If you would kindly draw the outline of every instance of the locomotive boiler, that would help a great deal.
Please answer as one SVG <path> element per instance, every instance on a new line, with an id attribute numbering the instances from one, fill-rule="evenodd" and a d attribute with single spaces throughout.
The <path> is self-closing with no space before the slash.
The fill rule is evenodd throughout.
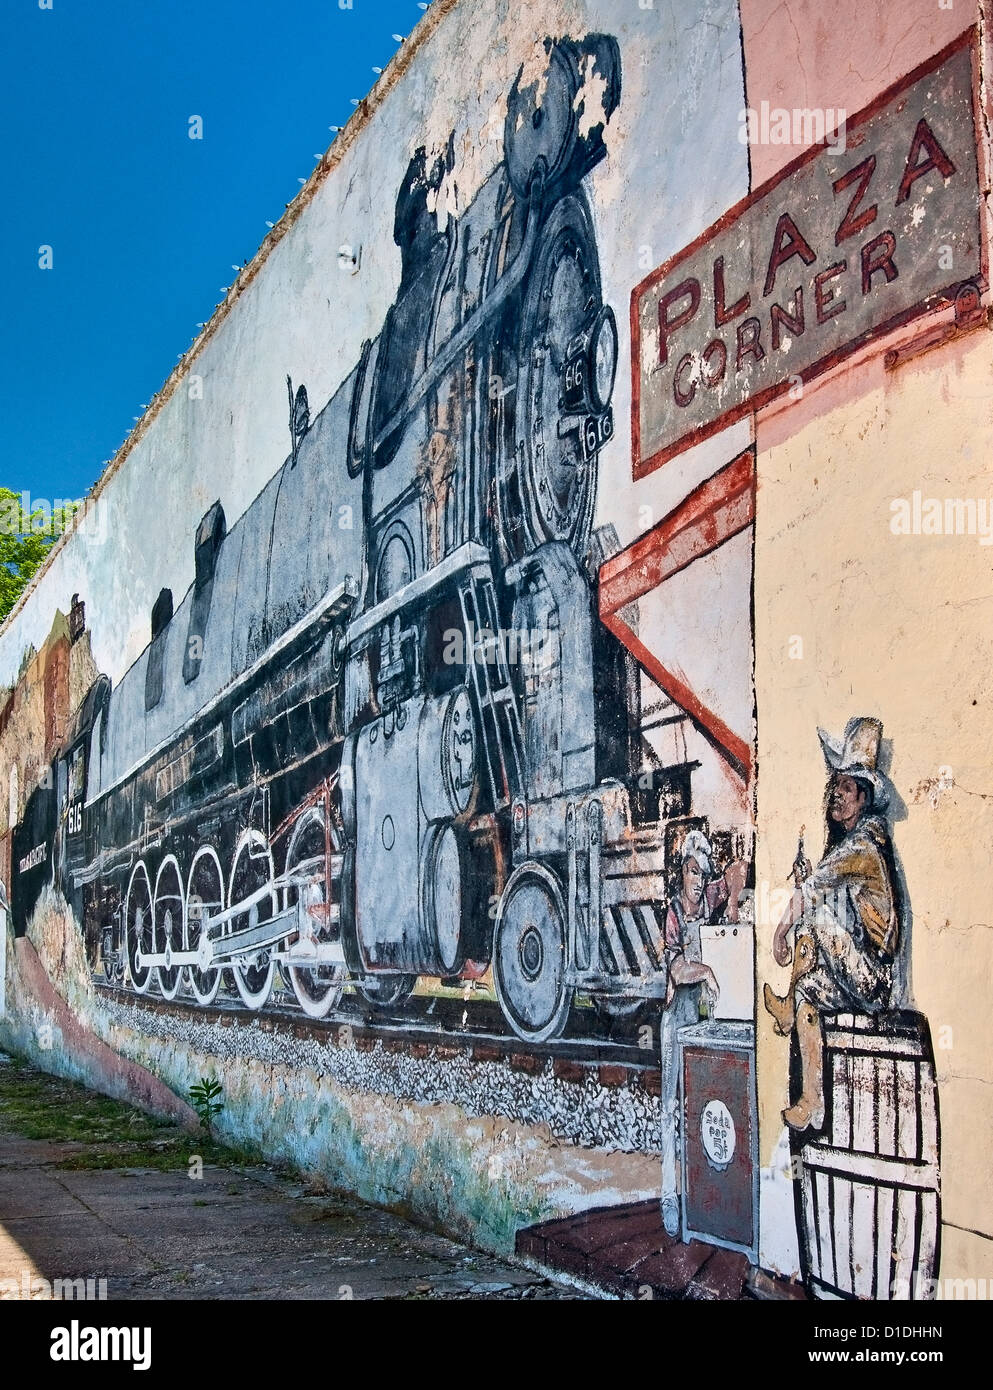
<path id="1" fill-rule="evenodd" d="M 398 1010 L 422 977 L 450 983 L 491 977 L 509 1028 L 532 1043 L 561 1033 L 577 989 L 619 1012 L 665 994 L 664 916 L 665 814 L 689 812 L 689 772 L 646 792 L 636 780 L 641 758 L 639 679 L 630 657 L 596 617 L 596 570 L 612 544 L 609 530 L 593 531 L 599 455 L 611 436 L 618 328 L 604 297 L 585 176 L 606 156 L 604 132 L 621 98 L 620 54 L 614 38 L 547 40 L 545 73 L 529 84 L 520 73 L 508 96 L 503 159 L 462 212 L 441 217 L 455 172 L 452 149 L 414 154 L 396 200 L 394 234 L 401 253 L 401 284 L 380 333 L 314 420 L 303 391 L 291 392 L 291 454 L 231 530 L 217 502 L 195 532 L 195 581 L 177 608 L 165 589 L 151 611 L 151 642 L 114 688 L 101 676 L 78 712 L 63 753 L 53 873 L 82 920 L 89 952 L 115 981 L 174 1000 L 182 989 L 206 1005 L 231 986 L 251 1010 L 265 1006 L 279 973 L 308 1015 L 325 1017 L 348 987 L 375 1010 Z"/>

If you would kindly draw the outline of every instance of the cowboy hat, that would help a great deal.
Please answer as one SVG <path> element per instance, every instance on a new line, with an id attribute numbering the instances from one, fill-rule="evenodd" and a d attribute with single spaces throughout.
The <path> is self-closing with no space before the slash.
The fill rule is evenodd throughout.
<path id="1" fill-rule="evenodd" d="M 819 727 L 817 731 L 829 772 L 863 779 L 872 786 L 874 808 L 882 809 L 889 803 L 893 789 L 890 780 L 878 768 L 883 723 L 876 718 L 854 717 L 847 722 L 843 738 L 836 739 Z"/>

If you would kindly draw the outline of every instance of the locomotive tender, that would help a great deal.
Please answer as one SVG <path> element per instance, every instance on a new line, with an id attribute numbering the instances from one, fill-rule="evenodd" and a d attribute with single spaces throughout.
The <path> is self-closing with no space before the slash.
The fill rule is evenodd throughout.
<path id="1" fill-rule="evenodd" d="M 51 871 L 83 923 L 89 954 L 117 981 L 173 1000 L 183 986 L 209 1005 L 225 981 L 252 1010 L 267 1003 L 278 971 L 309 1016 L 326 1016 L 349 983 L 375 1010 L 399 1009 L 421 976 L 451 982 L 491 977 L 509 1028 L 535 1043 L 561 1033 L 577 988 L 619 1013 L 665 994 L 664 913 L 665 824 L 658 789 L 642 790 L 639 679 L 630 656 L 596 618 L 596 571 L 611 537 L 592 531 L 599 453 L 613 432 L 611 405 L 618 345 L 614 314 L 603 302 L 593 222 L 582 180 L 605 155 L 604 128 L 620 101 L 620 53 L 612 37 L 547 40 L 544 77 L 509 92 L 503 161 L 464 212 L 441 229 L 433 206 L 453 157 L 415 153 L 397 198 L 394 234 L 402 255 L 401 286 L 378 338 L 312 422 L 303 390 L 291 395 L 291 455 L 230 532 L 216 502 L 196 530 L 194 583 L 177 610 L 165 589 L 152 609 L 151 642 L 115 688 L 101 676 L 81 706 L 58 764 Z M 661 795 L 665 810 L 689 811 L 689 772 Z"/>

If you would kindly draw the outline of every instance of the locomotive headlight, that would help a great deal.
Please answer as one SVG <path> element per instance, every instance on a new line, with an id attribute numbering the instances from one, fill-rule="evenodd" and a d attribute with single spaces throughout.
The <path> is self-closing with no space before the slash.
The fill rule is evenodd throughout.
<path id="1" fill-rule="evenodd" d="M 609 305 L 604 305 L 601 309 L 590 338 L 588 379 L 590 394 L 594 408 L 599 411 L 605 411 L 610 404 L 616 375 L 618 352 L 618 337 L 615 316 Z"/>

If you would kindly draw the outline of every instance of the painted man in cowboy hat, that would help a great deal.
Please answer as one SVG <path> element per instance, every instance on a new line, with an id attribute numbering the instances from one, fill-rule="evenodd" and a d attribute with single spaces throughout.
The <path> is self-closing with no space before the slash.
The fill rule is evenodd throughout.
<path id="1" fill-rule="evenodd" d="M 775 1021 L 776 1031 L 785 1037 L 796 1027 L 802 1066 L 802 1094 L 782 1115 L 794 1130 L 821 1129 L 824 1121 L 822 1015 L 845 1010 L 877 1013 L 888 1007 L 900 930 L 897 879 L 886 811 L 890 798 L 891 784 L 878 768 L 882 724 L 873 718 L 852 718 L 841 741 L 818 730 L 829 774 L 826 795 L 827 841 L 824 854 L 816 870 L 807 861 L 773 941 L 776 963 L 786 967 L 792 958 L 787 934 L 796 927 L 796 947 L 790 989 L 783 999 L 775 995 L 767 983 L 764 988 L 764 1005 Z"/>

